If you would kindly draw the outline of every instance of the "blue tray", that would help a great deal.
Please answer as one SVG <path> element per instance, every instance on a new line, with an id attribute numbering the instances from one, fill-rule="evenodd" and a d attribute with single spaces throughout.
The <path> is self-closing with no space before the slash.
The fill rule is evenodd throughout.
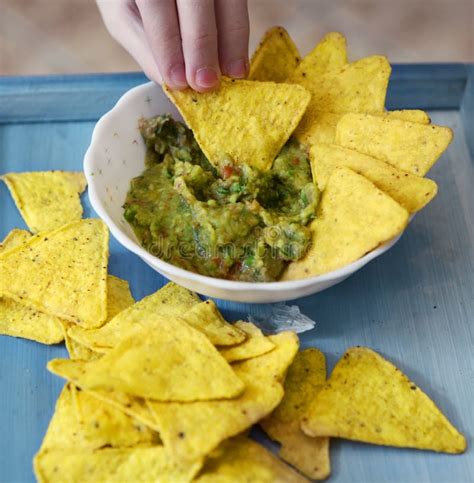
<path id="1" fill-rule="evenodd" d="M 316 329 L 301 336 L 303 346 L 317 345 L 327 356 L 330 370 L 347 347 L 360 344 L 374 348 L 394 362 L 431 396 L 454 424 L 466 434 L 470 446 L 474 435 L 474 168 L 473 159 L 474 67 L 457 64 L 439 65 L 395 65 L 388 97 L 388 108 L 423 108 L 429 110 L 434 122 L 452 126 L 456 139 L 429 175 L 439 184 L 439 195 L 412 223 L 398 244 L 386 254 L 372 262 L 345 282 L 322 293 L 296 301 L 302 311 L 317 321 Z M 0 172 L 57 169 L 80 170 L 96 119 L 113 105 L 122 93 L 146 79 L 140 74 L 26 78 L 0 78 Z M 62 345 L 49 347 L 24 340 L 0 336 L 0 482 L 28 482 L 34 480 L 31 467 L 32 457 L 39 447 L 63 382 L 45 370 L 48 359 L 67 355 Z M 412 450 L 385 448 L 334 439 L 331 451 L 334 482 L 465 482 L 474 480 L 474 453 L 470 448 L 464 455 L 452 456 Z M 112 240 L 111 245 L 110 272 L 130 281 L 134 296 L 138 299 L 158 289 L 167 281 Z M 13 227 L 25 227 L 4 185 L 0 182 L 0 239 Z M 220 307 L 232 319 L 261 312 L 263 307 L 217 301 Z M 95 216 L 85 196 L 85 216 Z"/>

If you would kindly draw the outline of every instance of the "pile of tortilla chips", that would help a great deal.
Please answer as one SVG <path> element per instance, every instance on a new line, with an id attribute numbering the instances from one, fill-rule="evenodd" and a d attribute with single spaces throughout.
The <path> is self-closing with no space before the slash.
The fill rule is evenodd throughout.
<path id="1" fill-rule="evenodd" d="M 403 231 L 411 215 L 426 206 L 437 193 L 437 183 L 423 177 L 451 142 L 452 132 L 449 128 L 432 125 L 427 114 L 419 110 L 385 111 L 385 101 L 391 68 L 385 56 L 373 55 L 349 63 L 346 38 L 341 33 L 329 32 L 303 60 L 291 38 L 283 27 L 274 27 L 265 34 L 251 60 L 249 80 L 242 81 L 223 79 L 221 88 L 216 92 L 200 94 L 189 89 L 179 92 L 165 91 L 178 108 L 209 160 L 216 165 L 228 156 L 236 163 L 244 162 L 262 170 L 269 169 L 278 151 L 292 133 L 307 149 L 311 160 L 314 181 L 322 192 L 322 199 L 314 220 L 310 225 L 312 241 L 305 256 L 300 260 L 290 263 L 281 280 L 293 280 L 330 272 L 353 262 Z"/>

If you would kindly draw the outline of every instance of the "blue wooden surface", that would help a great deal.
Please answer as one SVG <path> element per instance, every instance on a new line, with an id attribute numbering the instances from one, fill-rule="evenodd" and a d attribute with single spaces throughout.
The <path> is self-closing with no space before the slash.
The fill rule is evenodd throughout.
<path id="1" fill-rule="evenodd" d="M 121 95 L 129 89 L 148 80 L 142 73 L 125 73 L 123 74 L 95 74 L 68 76 L 10 77 L 0 77 L 0 122 L 59 121 L 95 120 L 112 107 Z M 387 96 L 387 108 L 392 109 L 410 108 L 431 109 L 459 109 L 465 89 L 469 66 L 462 64 L 394 64 Z"/>
<path id="2" fill-rule="evenodd" d="M 455 131 L 454 143 L 429 175 L 439 183 L 439 195 L 423 212 L 417 215 L 406 233 L 395 247 L 341 284 L 317 295 L 297 301 L 302 311 L 317 321 L 317 328 L 301 337 L 303 346 L 315 345 L 325 351 L 330 369 L 347 347 L 358 344 L 370 346 L 393 361 L 433 398 L 455 425 L 465 432 L 471 446 L 474 427 L 474 216 L 474 166 L 467 147 L 461 116 L 458 111 L 431 112 L 434 121 L 452 126 Z M 46 430 L 62 381 L 46 372 L 45 366 L 48 359 L 66 355 L 63 346 L 48 347 L 24 340 L 0 336 L 0 482 L 32 482 L 31 460 Z M 377 447 L 343 441 L 333 441 L 332 448 L 333 482 L 466 482 L 474 480 L 474 454 L 470 449 L 462 456 L 441 455 L 420 451 Z M 51 169 L 81 169 L 82 158 L 90 139 L 94 122 L 25 123 L 0 125 L 0 172 Z M 154 291 L 166 282 L 163 278 L 112 240 L 111 245 L 110 272 L 129 280 L 135 297 L 140 298 Z M 14 227 L 25 227 L 5 187 L 0 183 L 0 238 Z M 218 301 L 226 315 L 235 319 L 261 311 L 262 307 Z M 93 216 L 86 195 L 84 201 L 86 216 Z M 0 115 L 5 116 L 4 105 L 0 104 Z"/>

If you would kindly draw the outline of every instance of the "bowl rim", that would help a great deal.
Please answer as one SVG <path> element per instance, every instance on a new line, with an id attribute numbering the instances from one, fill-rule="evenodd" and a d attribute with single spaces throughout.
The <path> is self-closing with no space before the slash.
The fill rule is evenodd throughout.
<path id="1" fill-rule="evenodd" d="M 146 250 L 136 241 L 131 239 L 109 215 L 106 207 L 99 197 L 96 187 L 99 178 L 91 175 L 93 160 L 97 158 L 98 147 L 99 141 L 110 120 L 120 112 L 122 107 L 133 97 L 153 86 L 158 87 L 154 82 L 147 82 L 131 89 L 124 93 L 112 108 L 99 119 L 94 127 L 89 147 L 85 153 L 83 166 L 88 185 L 88 195 L 92 206 L 100 218 L 104 220 L 115 239 L 126 248 L 137 255 L 151 265 L 160 269 L 178 278 L 186 278 L 205 285 L 216 286 L 223 289 L 234 291 L 251 290 L 267 292 L 273 291 L 296 290 L 338 279 L 345 278 L 358 270 L 375 258 L 381 255 L 391 248 L 403 235 L 404 231 L 370 251 L 360 258 L 349 264 L 327 273 L 296 280 L 267 282 L 250 282 L 229 280 L 207 276 L 187 270 L 169 263 L 152 254 Z"/>

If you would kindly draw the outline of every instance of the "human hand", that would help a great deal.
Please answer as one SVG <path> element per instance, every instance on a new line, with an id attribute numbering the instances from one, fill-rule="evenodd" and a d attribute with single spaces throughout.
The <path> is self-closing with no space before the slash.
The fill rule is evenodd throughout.
<path id="1" fill-rule="evenodd" d="M 164 83 L 172 89 L 181 89 L 189 86 L 200 92 L 211 90 L 218 86 L 221 73 L 234 78 L 244 78 L 248 71 L 248 45 L 249 29 L 247 0 L 97 0 L 105 24 L 111 34 L 135 59 L 149 78 L 159 83 Z"/>

